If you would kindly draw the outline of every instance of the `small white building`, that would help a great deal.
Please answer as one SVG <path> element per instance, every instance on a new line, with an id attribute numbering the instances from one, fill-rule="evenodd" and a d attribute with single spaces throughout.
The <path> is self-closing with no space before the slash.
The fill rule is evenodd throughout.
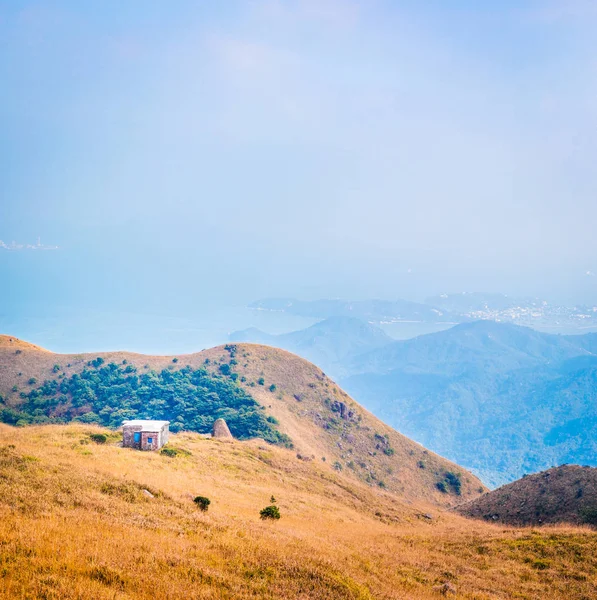
<path id="1" fill-rule="evenodd" d="M 143 420 L 132 420 L 123 422 L 123 446 L 143 450 L 158 450 L 168 442 L 169 434 L 169 421 Z"/>

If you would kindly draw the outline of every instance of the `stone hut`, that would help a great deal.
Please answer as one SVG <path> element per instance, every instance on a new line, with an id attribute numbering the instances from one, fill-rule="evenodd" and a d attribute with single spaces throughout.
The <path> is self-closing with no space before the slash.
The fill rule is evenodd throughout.
<path id="1" fill-rule="evenodd" d="M 141 450 L 159 450 L 162 446 L 168 442 L 169 432 L 169 421 L 141 420 L 131 420 L 123 423 L 123 447 L 135 448 Z"/>
<path id="2" fill-rule="evenodd" d="M 213 438 L 226 439 L 232 440 L 233 437 L 224 419 L 219 418 L 213 423 L 212 436 Z"/>

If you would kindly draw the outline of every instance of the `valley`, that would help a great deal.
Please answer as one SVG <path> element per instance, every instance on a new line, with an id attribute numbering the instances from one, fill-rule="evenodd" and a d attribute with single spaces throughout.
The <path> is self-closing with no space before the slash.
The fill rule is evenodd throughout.
<path id="1" fill-rule="evenodd" d="M 531 473 L 564 463 L 576 463 L 597 466 L 597 412 L 595 398 L 597 375 L 597 334 L 553 335 L 506 323 L 479 321 L 460 324 L 444 331 L 399 341 L 388 340 L 381 329 L 353 318 L 337 317 L 316 324 L 300 332 L 267 338 L 267 343 L 278 345 L 315 361 L 330 374 L 355 398 L 377 416 L 411 438 L 473 471 L 491 488 Z M 264 338 L 250 331 L 236 334 L 249 342 Z"/>

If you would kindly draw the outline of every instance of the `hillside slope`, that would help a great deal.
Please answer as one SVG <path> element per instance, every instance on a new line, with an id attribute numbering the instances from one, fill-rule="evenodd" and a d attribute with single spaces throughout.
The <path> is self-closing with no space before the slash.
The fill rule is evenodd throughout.
<path id="1" fill-rule="evenodd" d="M 554 523 L 592 524 L 597 526 L 597 469 L 575 465 L 564 465 L 539 473 L 533 474 L 485 494 L 479 498 L 458 507 L 457 511 L 464 515 L 514 525 L 536 525 Z"/>
<path id="2" fill-rule="evenodd" d="M 192 419 L 196 431 L 209 431 L 215 417 L 236 418 L 239 414 L 259 427 L 243 429 L 247 437 L 253 437 L 251 431 L 265 431 L 272 441 L 290 439 L 295 460 L 320 462 L 328 471 L 342 472 L 350 477 L 399 494 L 410 501 L 426 501 L 441 505 L 448 505 L 475 497 L 485 490 L 480 481 L 468 472 L 408 439 L 380 421 L 355 402 L 316 366 L 288 352 L 264 346 L 241 344 L 215 348 L 195 354 L 176 357 L 158 357 L 119 352 L 84 355 L 60 355 L 41 350 L 23 348 L 16 354 L 14 343 L 4 336 L 0 341 L 0 394 L 4 399 L 5 413 L 10 419 L 26 403 L 33 422 L 63 422 L 71 419 L 84 420 L 91 414 L 96 421 L 117 425 L 124 419 L 138 416 L 170 419 L 175 431 L 193 409 L 200 390 L 187 377 L 181 386 L 176 378 L 197 370 L 208 370 L 217 386 L 207 397 L 206 411 L 212 403 L 222 403 L 222 408 L 203 421 L 200 414 Z M 141 408 L 130 402 L 131 395 L 136 394 L 140 385 L 147 394 L 136 399 Z M 252 409 L 250 403 L 255 401 L 262 407 L 261 412 Z M 152 407 L 152 414 L 142 413 L 146 404 Z M 94 388 L 90 387 L 99 373 L 102 377 Z M 152 387 L 159 382 L 161 386 L 152 397 Z M 222 394 L 231 395 L 228 407 Z M 211 382 L 201 378 L 201 389 Z M 233 408 L 242 402 L 246 403 L 240 411 Z"/>
<path id="3" fill-rule="evenodd" d="M 322 463 L 297 461 L 291 451 L 255 440 L 222 442 L 190 433 L 173 434 L 169 446 L 178 453 L 174 457 L 122 448 L 111 431 L 81 424 L 15 428 L 0 424 L 0 599 L 97 600 L 129 600 L 146 597 L 173 600 L 181 598 L 236 600 L 252 599 L 433 600 L 448 594 L 467 600 L 592 598 L 597 581 L 597 537 L 585 530 L 562 526 L 545 532 L 520 530 L 474 521 L 421 504 L 405 504 L 394 495 L 327 469 Z M 274 495 L 282 516 L 278 523 L 260 521 L 259 512 Z M 192 500 L 197 494 L 210 498 L 209 512 L 201 512 Z M 109 439 L 102 445 L 93 442 L 102 432 Z"/>

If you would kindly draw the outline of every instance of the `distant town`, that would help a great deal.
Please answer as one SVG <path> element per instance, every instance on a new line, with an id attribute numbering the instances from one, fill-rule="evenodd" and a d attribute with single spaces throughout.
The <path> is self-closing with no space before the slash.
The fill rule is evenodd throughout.
<path id="1" fill-rule="evenodd" d="M 41 243 L 39 236 L 36 244 L 24 244 L 13 241 L 9 243 L 5 243 L 4 241 L 0 240 L 0 248 L 10 251 L 33 250 L 57 250 L 59 246 L 51 245 L 46 245 Z"/>
<path id="2" fill-rule="evenodd" d="M 490 320 L 531 327 L 542 330 L 567 331 L 595 329 L 597 325 L 597 305 L 581 305 L 567 306 L 556 304 L 537 298 L 513 298 L 503 294 L 465 293 L 443 294 L 429 298 L 423 304 L 402 300 L 385 301 L 376 300 L 349 301 L 334 299 L 307 301 L 278 298 L 263 299 L 249 305 L 253 309 L 279 312 L 321 319 L 336 316 L 349 316 L 359 318 L 376 325 L 393 325 L 403 323 L 432 323 L 448 325 L 479 320 Z"/>

